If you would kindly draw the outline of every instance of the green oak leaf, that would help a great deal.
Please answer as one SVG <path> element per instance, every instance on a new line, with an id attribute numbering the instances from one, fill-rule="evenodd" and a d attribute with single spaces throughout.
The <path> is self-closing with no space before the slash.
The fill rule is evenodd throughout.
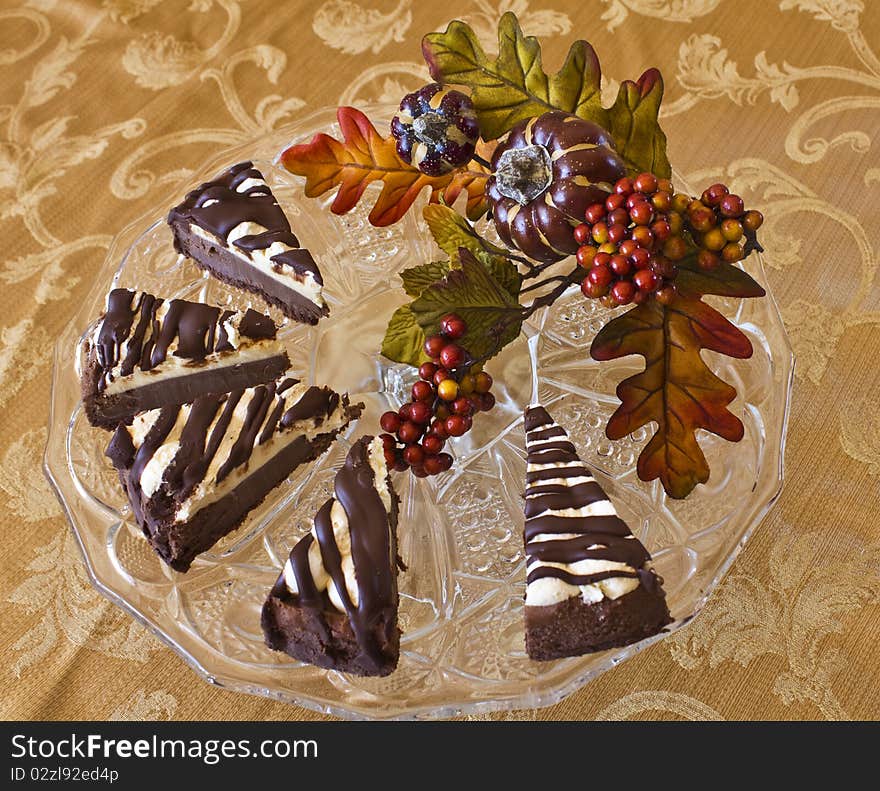
<path id="1" fill-rule="evenodd" d="M 437 261 L 411 267 L 401 271 L 399 275 L 403 283 L 404 290 L 408 296 L 415 298 L 419 297 L 425 288 L 442 279 L 448 272 L 452 265 L 449 261 Z"/>
<path id="2" fill-rule="evenodd" d="M 484 140 L 497 139 L 519 122 L 553 110 L 562 110 L 598 124 L 610 133 L 631 175 L 648 170 L 661 177 L 670 177 L 671 170 L 666 153 L 666 138 L 657 120 L 663 93 L 663 80 L 658 70 L 649 68 L 637 81 L 623 81 L 614 105 L 606 109 L 601 106 L 601 68 L 593 47 L 585 41 L 575 41 L 560 71 L 550 77 L 543 72 L 540 44 L 536 38 L 524 36 L 514 12 L 506 12 L 499 22 L 499 53 L 497 57 L 487 56 L 473 30 L 462 21 L 453 21 L 444 32 L 428 34 L 423 40 L 422 50 L 432 76 L 437 82 L 464 86 L 470 89 Z"/>
<path id="3" fill-rule="evenodd" d="M 436 243 L 451 258 L 455 258 L 460 247 L 465 247 L 475 253 L 482 251 L 495 255 L 503 256 L 507 255 L 507 251 L 503 248 L 493 244 L 479 236 L 469 221 L 452 208 L 442 204 L 428 204 L 423 209 L 423 216 Z"/>
<path id="4" fill-rule="evenodd" d="M 506 250 L 482 238 L 467 220 L 450 207 L 439 204 L 429 204 L 423 210 L 423 215 L 437 245 L 449 255 L 452 261 L 457 262 L 459 248 L 465 248 L 472 252 L 498 282 L 517 300 L 523 279 L 516 266 L 507 256 Z"/>
<path id="5" fill-rule="evenodd" d="M 426 333 L 435 331 L 444 315 L 454 311 L 467 322 L 468 330 L 461 343 L 474 358 L 492 357 L 504 346 L 519 336 L 523 310 L 517 301 L 490 273 L 471 251 L 461 248 L 458 253 L 460 268 L 452 268 L 443 279 L 425 289 L 421 295 L 410 304 L 416 321 Z"/>
<path id="6" fill-rule="evenodd" d="M 608 120 L 603 123 L 599 117 L 582 116 L 602 125 L 610 132 L 630 176 L 647 171 L 663 178 L 671 178 L 671 168 L 666 151 L 667 144 L 666 137 L 658 122 L 659 112 L 664 90 L 662 77 L 658 69 L 649 69 L 635 82 L 628 80 L 622 81 L 615 104 L 603 112 Z"/>
<path id="7" fill-rule="evenodd" d="M 417 366 L 426 358 L 423 349 L 425 338 L 424 332 L 417 322 L 409 304 L 405 304 L 397 309 L 390 320 L 382 343 L 381 352 L 388 359 L 413 366 Z"/>
<path id="8" fill-rule="evenodd" d="M 484 139 L 496 139 L 508 131 L 518 122 L 557 108 L 582 116 L 592 106 L 601 109 L 600 94 L 601 73 L 597 57 L 591 45 L 581 40 L 573 44 L 560 71 L 549 78 L 543 71 L 540 45 L 536 37 L 525 37 L 515 14 L 507 11 L 499 21 L 499 53 L 496 59 L 487 56 L 470 26 L 458 20 L 451 22 L 444 33 L 429 33 L 422 42 L 423 54 L 433 78 L 440 82 L 470 87 Z"/>
<path id="9" fill-rule="evenodd" d="M 512 297 L 517 302 L 518 300 L 522 282 L 522 276 L 511 260 L 502 256 L 491 255 L 484 252 L 477 252 L 476 257 L 486 268 L 492 276 Z"/>

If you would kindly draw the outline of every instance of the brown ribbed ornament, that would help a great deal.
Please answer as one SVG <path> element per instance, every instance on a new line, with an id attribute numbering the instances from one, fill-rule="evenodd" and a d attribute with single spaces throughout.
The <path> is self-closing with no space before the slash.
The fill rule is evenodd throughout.
<path id="1" fill-rule="evenodd" d="M 507 245 L 516 248 L 537 262 L 555 262 L 575 253 L 579 246 L 573 235 L 574 227 L 584 221 L 584 213 L 591 204 L 605 200 L 615 181 L 625 175 L 624 165 L 609 134 L 598 125 L 560 111 L 552 111 L 518 124 L 512 129 L 506 141 L 497 147 L 492 160 L 493 175 L 487 183 L 487 194 L 498 233 Z"/>

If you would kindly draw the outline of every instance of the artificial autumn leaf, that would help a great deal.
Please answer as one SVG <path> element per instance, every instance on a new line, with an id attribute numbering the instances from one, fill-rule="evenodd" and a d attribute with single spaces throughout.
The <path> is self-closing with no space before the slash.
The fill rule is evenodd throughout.
<path id="1" fill-rule="evenodd" d="M 512 296 L 514 300 L 518 302 L 522 281 L 522 276 L 511 260 L 505 257 L 494 255 L 479 251 L 474 254 L 479 262 L 483 264 L 494 279 L 500 285 Z"/>
<path id="2" fill-rule="evenodd" d="M 671 167 L 666 152 L 666 136 L 658 122 L 659 112 L 664 90 L 662 76 L 659 70 L 652 68 L 643 73 L 636 82 L 626 80 L 621 83 L 615 103 L 606 111 L 608 122 L 604 124 L 597 119 L 590 118 L 609 130 L 630 176 L 647 170 L 662 178 L 671 178 Z"/>
<path id="3" fill-rule="evenodd" d="M 281 162 L 287 170 L 306 179 L 304 192 L 307 197 L 317 197 L 336 188 L 337 192 L 330 209 L 337 214 L 343 214 L 355 207 L 370 183 L 381 182 L 382 188 L 368 217 L 373 226 L 386 226 L 400 220 L 422 191 L 429 188 L 432 201 L 442 200 L 451 205 L 462 192 L 467 192 L 467 216 L 477 219 L 486 212 L 485 183 L 489 174 L 473 162 L 468 169 L 457 169 L 438 177 L 427 176 L 397 156 L 394 138 L 385 138 L 376 129 L 364 113 L 353 107 L 342 107 L 337 109 L 337 118 L 343 138 L 341 142 L 324 133 L 316 134 L 310 142 L 289 147 L 281 154 Z"/>
<path id="4" fill-rule="evenodd" d="M 467 220 L 447 205 L 433 204 L 423 208 L 423 215 L 437 245 L 449 255 L 454 264 L 457 264 L 458 251 L 462 248 L 470 250 L 500 284 L 516 299 L 521 288 L 522 278 L 514 263 L 510 260 L 505 249 L 491 243 L 481 237 Z"/>
<path id="5" fill-rule="evenodd" d="M 416 298 L 429 286 L 445 277 L 452 265 L 449 261 L 436 261 L 408 268 L 401 271 L 399 275 L 403 283 L 404 289 L 407 295 Z"/>
<path id="6" fill-rule="evenodd" d="M 622 402 L 606 426 L 606 434 L 611 440 L 620 439 L 652 421 L 657 422 L 657 431 L 639 455 L 638 475 L 645 482 L 659 477 L 666 491 L 673 498 L 685 498 L 698 483 L 706 483 L 710 470 L 694 434 L 699 429 L 706 429 L 730 441 L 740 441 L 744 432 L 743 423 L 726 408 L 736 397 L 736 390 L 713 374 L 701 357 L 700 350 L 706 349 L 742 359 L 751 357 L 752 347 L 747 337 L 721 314 L 699 299 L 679 296 L 668 307 L 651 300 L 612 320 L 599 331 L 591 346 L 591 357 L 600 361 L 636 354 L 642 355 L 647 363 L 644 371 L 626 379 L 617 386 L 617 396 Z"/>
<path id="7" fill-rule="evenodd" d="M 508 252 L 503 248 L 489 242 L 478 235 L 471 224 L 463 217 L 450 207 L 442 204 L 431 204 L 423 208 L 423 216 L 436 243 L 451 258 L 455 257 L 460 247 L 465 247 L 473 252 L 483 251 L 495 255 L 505 256 Z"/>
<path id="8" fill-rule="evenodd" d="M 716 269 L 709 271 L 701 269 L 696 262 L 696 252 L 677 262 L 678 272 L 675 282 L 677 291 L 684 296 L 697 297 L 708 294 L 727 297 L 752 298 L 765 296 L 766 292 L 747 272 L 732 264 L 723 262 Z"/>
<path id="9" fill-rule="evenodd" d="M 458 253 L 459 267 L 451 269 L 443 279 L 425 289 L 419 297 L 410 304 L 416 320 L 425 332 L 436 332 L 442 317 L 449 313 L 457 313 L 467 323 L 467 332 L 460 342 L 474 358 L 493 357 L 500 349 L 519 335 L 523 311 L 517 300 L 500 284 L 495 280 L 487 269 L 469 250 L 462 248 Z"/>
<path id="10" fill-rule="evenodd" d="M 623 81 L 613 107 L 606 109 L 601 106 L 601 69 L 594 49 L 586 41 L 575 41 L 560 71 L 550 77 L 543 72 L 540 44 L 536 38 L 524 36 L 514 12 L 506 12 L 499 22 L 499 53 L 497 57 L 487 56 L 474 32 L 465 22 L 453 21 L 443 33 L 430 33 L 423 39 L 422 50 L 432 76 L 438 82 L 469 87 L 484 139 L 498 138 L 510 130 L 516 123 L 552 110 L 562 110 L 599 124 L 611 134 L 630 174 L 648 170 L 662 177 L 669 177 L 671 170 L 666 154 L 666 140 L 657 120 L 663 93 L 662 77 L 656 69 L 647 70 L 637 82 Z"/>
<path id="11" fill-rule="evenodd" d="M 501 18 L 498 31 L 499 51 L 497 58 L 487 57 L 471 27 L 458 19 L 450 23 L 445 32 L 428 34 L 423 38 L 422 51 L 432 77 L 439 82 L 468 86 L 478 115 L 482 136 L 487 139 L 497 139 L 520 121 L 557 109 L 579 115 L 587 111 L 589 104 L 601 110 L 600 91 L 601 73 L 597 57 L 591 45 L 580 40 L 573 44 L 561 69 L 556 75 L 548 76 L 543 71 L 540 43 L 536 37 L 524 37 L 515 13 L 507 12 Z"/>
<path id="12" fill-rule="evenodd" d="M 409 304 L 405 304 L 397 309 L 390 320 L 382 343 L 381 352 L 385 357 L 393 361 L 413 366 L 417 366 L 426 358 L 423 349 L 425 338 L 424 332 L 416 321 Z"/>

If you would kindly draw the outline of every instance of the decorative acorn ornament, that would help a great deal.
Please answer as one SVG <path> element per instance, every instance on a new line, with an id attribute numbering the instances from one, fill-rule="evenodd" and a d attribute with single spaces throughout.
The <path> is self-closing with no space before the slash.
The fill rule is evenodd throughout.
<path id="1" fill-rule="evenodd" d="M 414 166 L 427 175 L 438 176 L 469 162 L 474 155 L 475 145 L 479 136 L 479 127 L 471 99 L 461 92 L 446 88 L 437 83 L 431 83 L 405 96 L 400 105 L 399 112 L 391 121 L 391 133 L 396 141 L 396 150 L 401 159 Z"/>

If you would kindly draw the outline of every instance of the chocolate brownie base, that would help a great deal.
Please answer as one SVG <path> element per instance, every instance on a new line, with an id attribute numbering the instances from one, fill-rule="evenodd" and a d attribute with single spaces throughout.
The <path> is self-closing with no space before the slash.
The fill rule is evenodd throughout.
<path id="1" fill-rule="evenodd" d="M 363 653 L 346 614 L 332 609 L 321 613 L 314 609 L 297 607 L 281 578 L 262 607 L 261 623 L 267 646 L 274 650 L 281 651 L 298 660 L 324 668 L 364 676 L 386 676 L 395 670 L 399 659 L 400 632 L 395 619 L 379 621 L 373 628 L 373 635 L 381 650 L 383 662 L 378 668 Z"/>
<path id="2" fill-rule="evenodd" d="M 248 513 L 257 506 L 300 465 L 314 460 L 330 446 L 339 431 L 319 435 L 310 441 L 304 436 L 300 436 L 254 472 L 220 500 L 200 509 L 187 521 L 178 523 L 174 521 L 174 504 L 163 487 L 139 509 L 135 507 L 135 514 L 148 541 L 160 557 L 173 569 L 180 572 L 186 572 L 197 555 L 207 550 L 223 537 L 241 525 Z M 120 479 L 134 505 L 137 494 L 129 479 L 128 471 L 121 470 Z M 353 408 L 352 412 L 359 413 L 359 408 Z"/>
<path id="3" fill-rule="evenodd" d="M 269 304 L 275 306 L 286 316 L 303 323 L 314 325 L 320 318 L 329 314 L 329 306 L 321 307 L 292 289 L 286 287 L 255 267 L 249 265 L 218 242 L 214 243 L 193 233 L 185 222 L 170 222 L 176 250 L 193 260 L 200 268 L 209 272 L 219 280 L 232 286 L 258 295 Z"/>
<path id="4" fill-rule="evenodd" d="M 397 570 L 407 570 L 398 553 L 397 529 L 399 510 L 399 498 L 389 480 L 389 491 L 391 495 L 390 532 L 390 556 L 395 564 L 392 576 L 393 600 L 373 625 L 372 636 L 381 656 L 381 662 L 378 666 L 364 651 L 357 638 L 348 615 L 335 609 L 330 602 L 328 594 L 324 593 L 325 605 L 323 609 L 299 606 L 296 598 L 287 588 L 283 572 L 278 578 L 262 608 L 261 623 L 266 644 L 271 649 L 281 651 L 298 660 L 321 667 L 362 676 L 387 676 L 395 670 L 399 661 L 401 631 L 398 626 L 399 593 L 397 587 Z"/>
<path id="5" fill-rule="evenodd" d="M 190 366 L 192 372 L 108 395 L 97 393 L 97 383 L 102 372 L 94 354 L 90 356 L 82 375 L 81 388 L 85 414 L 91 425 L 113 431 L 120 423 L 130 424 L 134 415 L 140 412 L 193 401 L 203 395 L 224 393 L 247 388 L 273 381 L 281 376 L 289 368 L 290 362 L 286 353 L 241 364 L 219 366 L 194 363 Z"/>
<path id="6" fill-rule="evenodd" d="M 543 661 L 585 654 L 630 644 L 658 633 L 671 619 L 658 579 L 656 588 L 642 584 L 630 592 L 614 600 L 606 598 L 594 604 L 586 604 L 579 595 L 553 605 L 525 607 L 526 647 L 530 659 Z"/>

